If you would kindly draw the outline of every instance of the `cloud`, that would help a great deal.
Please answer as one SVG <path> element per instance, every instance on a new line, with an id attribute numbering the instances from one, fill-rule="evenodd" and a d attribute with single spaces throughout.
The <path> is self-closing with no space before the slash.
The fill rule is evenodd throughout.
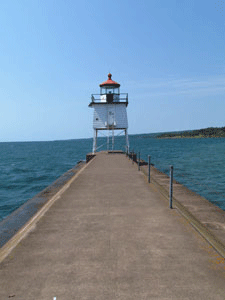
<path id="1" fill-rule="evenodd" d="M 189 95 L 201 97 L 208 95 L 217 95 L 219 94 L 224 95 L 225 89 L 225 76 L 212 76 L 214 77 L 209 77 L 201 79 L 197 78 L 185 78 L 177 79 L 179 78 L 169 79 L 165 79 L 167 78 L 161 79 L 151 79 L 140 82 L 128 82 L 126 85 L 127 88 L 134 91 L 142 97 L 145 96 L 149 96 L 153 97 L 158 96 L 166 96 L 185 95 Z"/>

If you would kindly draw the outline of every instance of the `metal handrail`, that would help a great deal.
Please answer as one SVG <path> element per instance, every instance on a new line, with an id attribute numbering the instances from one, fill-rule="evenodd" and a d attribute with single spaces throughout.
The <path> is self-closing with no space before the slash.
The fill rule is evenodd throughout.
<path id="1" fill-rule="evenodd" d="M 115 95 L 117 96 L 115 100 L 114 99 L 115 103 L 117 102 L 122 103 L 120 102 L 124 103 L 128 103 L 128 93 L 122 93 L 120 94 L 113 94 L 111 95 Z M 91 98 L 92 103 L 101 103 L 102 101 L 101 96 L 108 95 L 106 94 L 93 94 L 92 93 Z"/>

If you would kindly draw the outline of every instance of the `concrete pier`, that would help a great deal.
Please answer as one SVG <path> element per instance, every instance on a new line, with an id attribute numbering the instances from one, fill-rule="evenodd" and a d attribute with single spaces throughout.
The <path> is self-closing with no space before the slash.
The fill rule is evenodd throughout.
<path id="1" fill-rule="evenodd" d="M 124 154 L 103 152 L 98 154 L 75 175 L 42 209 L 18 234 L 1 249 L 0 256 L 0 299 L 47 300 L 94 299 L 98 300 L 149 299 L 209 300 L 224 299 L 225 291 L 225 266 L 223 257 L 208 243 L 180 213 L 177 208 L 170 210 L 163 194 L 154 183 L 148 184 L 145 176 Z"/>

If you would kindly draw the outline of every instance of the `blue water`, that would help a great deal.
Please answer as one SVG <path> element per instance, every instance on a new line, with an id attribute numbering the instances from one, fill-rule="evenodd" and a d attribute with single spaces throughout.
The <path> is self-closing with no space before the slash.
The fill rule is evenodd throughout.
<path id="1" fill-rule="evenodd" d="M 81 139 L 76 140 L 45 142 L 22 142 L 0 143 L 0 221 L 7 216 L 24 203 L 57 179 L 58 177 L 71 168 L 80 160 L 85 160 L 86 153 L 91 152 L 92 146 L 92 139 Z M 174 165 L 174 175 L 175 179 L 192 190 L 198 193 L 225 210 L 225 139 L 221 138 L 201 139 L 161 139 L 151 138 L 145 135 L 134 135 L 129 137 L 130 143 L 130 149 L 141 152 L 141 158 L 147 160 L 147 156 L 151 154 L 151 161 L 160 170 L 168 174 L 170 165 Z M 123 136 L 117 137 L 115 148 L 124 150 L 125 141 Z M 99 145 L 106 142 L 105 138 L 100 138 Z M 104 146 L 98 150 L 105 150 Z"/>

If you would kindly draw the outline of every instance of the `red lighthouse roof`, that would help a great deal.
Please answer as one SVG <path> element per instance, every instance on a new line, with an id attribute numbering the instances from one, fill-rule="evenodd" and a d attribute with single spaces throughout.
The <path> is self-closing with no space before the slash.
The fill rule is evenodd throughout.
<path id="1" fill-rule="evenodd" d="M 120 87 L 120 84 L 116 82 L 111 79 L 112 75 L 110 72 L 108 75 L 108 80 L 104 82 L 99 85 L 101 87 L 107 86 Z"/>

